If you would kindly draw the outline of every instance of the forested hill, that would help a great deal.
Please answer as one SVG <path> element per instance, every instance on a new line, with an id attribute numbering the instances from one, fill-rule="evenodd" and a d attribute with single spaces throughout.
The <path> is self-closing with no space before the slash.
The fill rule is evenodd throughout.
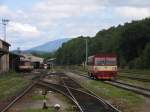
<path id="1" fill-rule="evenodd" d="M 94 37 L 78 37 L 69 41 L 68 42 L 63 44 L 62 47 L 59 48 L 56 53 L 57 63 L 60 64 L 81 64 L 84 60 L 85 62 L 85 39 L 89 40 L 88 41 L 88 51 L 89 51 L 88 55 L 91 55 L 99 53 L 116 53 L 118 56 L 118 63 L 120 67 L 139 68 L 150 68 L 150 18 L 148 18 L 143 20 L 137 21 L 133 21 L 130 23 L 125 23 L 124 25 L 120 25 L 116 27 L 112 27 L 106 30 L 99 31 Z"/>

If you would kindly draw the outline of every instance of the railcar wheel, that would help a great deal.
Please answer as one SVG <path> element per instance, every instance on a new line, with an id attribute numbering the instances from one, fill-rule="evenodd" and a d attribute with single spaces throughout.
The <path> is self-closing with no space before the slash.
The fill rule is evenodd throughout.
<path id="1" fill-rule="evenodd" d="M 97 79 L 96 76 L 93 76 L 93 79 L 96 80 Z"/>
<path id="2" fill-rule="evenodd" d="M 98 77 L 96 76 L 94 76 L 94 80 L 98 80 Z"/>
<path id="3" fill-rule="evenodd" d="M 91 73 L 90 75 L 90 78 L 93 79 L 94 79 L 94 77 Z"/>

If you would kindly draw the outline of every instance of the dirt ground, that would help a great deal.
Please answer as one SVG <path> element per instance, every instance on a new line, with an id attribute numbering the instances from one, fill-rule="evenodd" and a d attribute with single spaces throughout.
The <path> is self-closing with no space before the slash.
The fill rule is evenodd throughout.
<path id="1" fill-rule="evenodd" d="M 50 75 L 50 76 L 45 77 L 43 80 L 47 82 L 55 84 L 59 84 L 59 77 L 54 75 Z"/>
<path id="2" fill-rule="evenodd" d="M 150 98 L 143 97 L 145 102 L 144 103 L 141 107 L 140 111 L 143 112 L 150 112 Z M 141 95 L 141 97 L 142 97 L 142 96 Z"/>

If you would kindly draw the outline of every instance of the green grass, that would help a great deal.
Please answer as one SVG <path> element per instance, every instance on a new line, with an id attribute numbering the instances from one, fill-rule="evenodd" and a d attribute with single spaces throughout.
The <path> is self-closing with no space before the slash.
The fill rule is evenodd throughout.
<path id="1" fill-rule="evenodd" d="M 58 112 L 52 108 L 48 108 L 50 109 L 27 109 L 23 112 Z"/>
<path id="2" fill-rule="evenodd" d="M 87 67 L 84 68 L 82 65 L 79 66 L 73 65 L 68 67 L 73 70 L 78 70 L 83 72 L 87 72 Z"/>
<path id="3" fill-rule="evenodd" d="M 143 72 L 143 74 L 142 75 L 142 70 L 138 70 L 136 71 L 134 69 L 134 72 L 137 72 L 139 71 L 139 74 L 134 74 L 131 72 L 127 73 L 121 72 L 119 73 L 117 79 L 122 80 L 130 84 L 132 84 L 140 86 L 147 88 L 149 88 L 150 90 L 150 82 L 139 81 L 137 80 L 133 80 L 129 78 L 123 77 L 119 77 L 122 76 L 126 76 L 137 77 L 141 78 L 150 79 L 150 75 L 145 75 L 144 73 L 148 73 L 148 71 Z"/>
<path id="4" fill-rule="evenodd" d="M 120 70 L 119 73 L 121 73 L 123 75 L 130 75 L 137 76 L 145 78 L 149 78 L 150 80 L 150 70 Z"/>
<path id="5" fill-rule="evenodd" d="M 138 73 L 140 74 L 128 73 L 122 72 L 118 72 L 118 76 L 126 76 L 135 77 L 139 78 L 150 79 L 150 75 L 146 75 L 141 73 L 142 74 Z"/>
<path id="6" fill-rule="evenodd" d="M 0 77 L 0 100 L 3 100 L 14 95 L 15 95 L 15 93 L 19 91 L 28 84 L 29 84 L 29 81 L 25 79 L 24 79 L 18 74 L 14 72 L 8 72 L 10 73 L 2 74 Z"/>
<path id="7" fill-rule="evenodd" d="M 43 96 L 45 95 L 34 95 L 30 98 L 32 98 L 32 100 L 36 101 L 39 100 L 43 100 L 48 98 Z"/>
<path id="8" fill-rule="evenodd" d="M 134 80 L 127 78 L 121 77 L 117 77 L 118 80 L 121 80 L 129 84 L 136 85 L 141 87 L 150 89 L 150 82 L 144 82 L 136 80 Z"/>
<path id="9" fill-rule="evenodd" d="M 73 106 L 69 99 L 64 96 L 60 94 L 58 94 L 57 97 L 63 101 L 65 104 L 66 102 L 67 107 L 62 110 L 61 112 L 75 112 L 75 109 L 74 111 Z M 59 112 L 55 110 L 54 107 L 50 107 L 46 110 L 41 109 L 37 109 L 29 108 L 31 109 L 27 109 L 23 112 Z M 42 95 L 35 95 L 31 97 L 33 100 L 43 100 L 44 98 L 44 96 Z M 47 96 L 46 99 L 48 99 Z"/>

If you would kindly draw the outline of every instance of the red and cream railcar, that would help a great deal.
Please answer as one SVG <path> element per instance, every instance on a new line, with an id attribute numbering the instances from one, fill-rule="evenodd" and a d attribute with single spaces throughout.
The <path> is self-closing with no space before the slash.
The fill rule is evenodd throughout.
<path id="1" fill-rule="evenodd" d="M 117 56 L 113 54 L 99 54 L 95 55 L 88 57 L 88 74 L 89 74 L 91 78 L 98 79 L 114 79 L 116 77 L 117 73 Z"/>
<path id="2" fill-rule="evenodd" d="M 18 67 L 18 70 L 21 71 L 32 71 L 33 70 L 33 66 L 31 62 L 32 61 L 26 60 L 20 60 Z"/>

